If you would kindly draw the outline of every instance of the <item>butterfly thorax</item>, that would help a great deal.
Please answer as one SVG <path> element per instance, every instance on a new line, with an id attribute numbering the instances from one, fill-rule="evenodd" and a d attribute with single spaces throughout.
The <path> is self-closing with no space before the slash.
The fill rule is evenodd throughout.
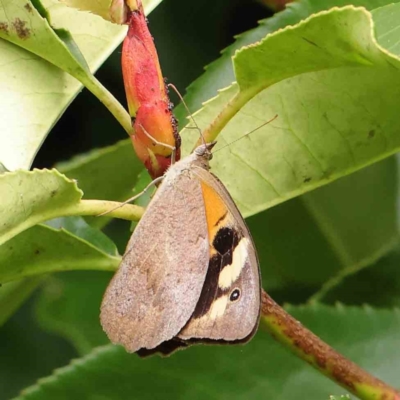
<path id="1" fill-rule="evenodd" d="M 175 181 L 177 177 L 183 173 L 193 171 L 196 167 L 208 170 L 210 169 L 209 161 L 212 159 L 212 155 L 211 150 L 217 142 L 212 142 L 210 143 L 206 143 L 199 146 L 195 149 L 193 153 L 170 166 L 170 167 L 165 174 L 165 180 L 171 182 Z"/>

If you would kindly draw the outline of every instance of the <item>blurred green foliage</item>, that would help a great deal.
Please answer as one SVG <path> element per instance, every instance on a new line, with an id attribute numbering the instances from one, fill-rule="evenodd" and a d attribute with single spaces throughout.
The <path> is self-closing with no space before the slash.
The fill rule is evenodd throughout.
<path id="1" fill-rule="evenodd" d="M 188 2 L 183 0 L 164 0 L 149 16 L 150 30 L 154 36 L 164 76 L 184 93 L 187 86 L 202 73 L 204 66 L 219 56 L 219 52 L 233 41 L 233 36 L 249 28 L 256 26 L 258 20 L 266 17 L 272 13 L 255 1 L 249 2 L 245 0 Z M 4 400 L 17 395 L 24 387 L 34 384 L 37 379 L 50 374 L 52 370 L 66 364 L 79 353 L 63 337 L 43 329 L 35 317 L 35 305 L 39 296 L 35 294 L 0 330 L 0 383 L 0 400 Z M 84 152 L 109 145 L 126 138 L 126 134 L 119 124 L 97 99 L 85 88 L 62 116 L 44 142 L 33 164 L 33 168 L 51 168 L 57 163 Z M 96 74 L 97 78 L 107 87 L 122 104 L 126 104 L 120 65 L 121 46 L 105 62 Z M 129 231 L 129 224 L 125 221 L 113 221 L 111 225 L 106 227 L 106 232 L 116 243 L 120 243 L 119 251 L 123 253 Z M 206 16 L 206 25 L 203 19 L 201 15 Z M 201 47 L 197 42 L 201 36 Z M 177 102 L 177 98 L 172 94 L 172 98 Z M 102 335 L 100 325 L 98 335 Z M 93 301 L 99 301 L 98 295 Z"/>
<path id="2" fill-rule="evenodd" d="M 398 189 L 397 158 L 394 156 L 313 192 L 252 216 L 247 220 L 259 251 L 263 274 L 263 285 L 276 301 L 293 303 L 287 309 L 331 344 L 395 384 L 394 365 L 398 366 L 399 312 L 379 309 L 399 306 L 400 285 L 398 231 Z M 198 397 L 233 398 L 260 398 L 264 392 L 275 393 L 275 399 L 303 399 L 297 388 L 309 387 L 308 399 L 314 394 L 340 394 L 340 389 L 333 393 L 334 386 L 286 353 L 263 332 L 246 348 L 195 348 L 166 361 L 156 358 L 144 362 L 110 345 L 91 353 L 93 347 L 109 343 L 98 322 L 98 311 L 102 294 L 112 274 L 99 271 L 76 271 L 56 274 L 44 279 L 40 290 L 0 328 L 0 400 L 16 396 L 22 389 L 35 383 L 37 379 L 51 374 L 53 369 L 67 365 L 72 358 L 89 355 L 23 396 L 23 398 L 51 398 L 53 382 L 65 398 L 74 398 L 75 383 L 81 385 L 81 398 L 93 398 L 91 384 L 95 386 L 98 373 L 106 384 L 96 395 L 101 399 L 112 386 L 107 379 L 113 380 L 117 391 L 114 398 L 127 398 L 134 389 L 133 395 L 146 398 L 139 390 L 145 391 L 156 374 L 159 383 L 146 392 L 147 398 L 165 398 L 166 387 L 182 398 L 187 397 L 188 387 L 194 387 Z M 164 0 L 149 17 L 150 29 L 155 39 L 164 75 L 183 92 L 203 71 L 203 67 L 219 57 L 219 52 L 233 42 L 233 36 L 258 25 L 256 21 L 270 16 L 270 12 L 257 1 L 235 0 L 192 2 L 181 0 Z M 34 168 L 49 168 L 76 155 L 113 144 L 126 137 L 125 132 L 99 101 L 85 88 L 63 115 L 45 141 L 35 160 Z M 346 5 L 348 1 L 323 1 L 303 2 L 263 24 L 261 29 L 238 39 L 241 44 L 258 34 L 265 34 L 332 5 Z M 125 104 L 118 48 L 98 71 L 97 77 L 121 102 Z M 103 229 L 122 253 L 129 237 L 129 222 L 113 221 Z M 353 305 L 370 304 L 378 309 L 339 306 L 331 307 L 320 305 L 301 307 L 310 299 L 332 304 L 338 301 Z M 189 102 L 196 108 L 207 91 L 192 86 Z M 373 9 L 388 2 L 378 0 L 353 2 Z M 166 365 L 176 371 L 190 371 L 188 376 L 169 377 Z M 205 379 L 204 387 L 189 380 L 199 375 Z M 27 284 L 18 302 L 22 302 L 32 288 Z M 218 63 L 228 62 L 232 47 Z M 230 380 L 238 381 L 240 386 L 230 387 Z M 132 166 L 132 180 L 138 171 Z M 210 78 L 210 91 L 216 83 Z M 117 167 L 108 174 L 119 174 Z M 208 70 L 208 76 L 213 76 L 213 70 Z M 117 370 L 125 365 L 129 367 L 121 371 Z M 14 294 L 12 286 L 8 292 Z"/>

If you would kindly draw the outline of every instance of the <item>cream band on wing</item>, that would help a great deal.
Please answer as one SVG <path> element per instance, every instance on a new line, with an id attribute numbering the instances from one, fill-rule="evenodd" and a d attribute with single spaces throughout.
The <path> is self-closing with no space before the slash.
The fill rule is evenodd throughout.
<path id="1" fill-rule="evenodd" d="M 245 264 L 248 255 L 249 239 L 245 237 L 243 237 L 235 248 L 233 252 L 232 259 L 232 263 L 224 267 L 220 273 L 218 283 L 219 288 L 224 289 L 231 287 L 232 283 L 236 281 L 240 274 Z"/>
<path id="2" fill-rule="evenodd" d="M 228 302 L 228 295 L 224 295 L 213 302 L 211 309 L 209 312 L 209 318 L 214 319 L 218 318 L 223 316 Z"/>

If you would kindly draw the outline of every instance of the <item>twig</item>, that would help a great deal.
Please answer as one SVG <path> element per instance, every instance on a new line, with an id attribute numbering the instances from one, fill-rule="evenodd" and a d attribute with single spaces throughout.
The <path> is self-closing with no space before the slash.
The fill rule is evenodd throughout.
<path id="1" fill-rule="evenodd" d="M 332 380 L 363 400 L 400 400 L 400 392 L 389 386 L 385 383 L 371 375 L 360 367 L 337 352 L 291 316 L 276 303 L 273 300 L 267 293 L 263 291 L 262 296 L 262 321 L 272 336 L 287 348 L 301 358 Z"/>

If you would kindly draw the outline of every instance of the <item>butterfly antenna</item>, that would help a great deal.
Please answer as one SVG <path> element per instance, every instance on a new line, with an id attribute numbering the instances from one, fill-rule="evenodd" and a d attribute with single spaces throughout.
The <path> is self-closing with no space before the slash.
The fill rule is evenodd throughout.
<path id="1" fill-rule="evenodd" d="M 145 135 L 156 144 L 171 149 L 172 152 L 171 157 L 171 162 L 172 166 L 175 162 L 176 156 L 176 147 L 159 141 L 152 136 L 150 134 L 143 126 L 142 124 L 139 124 L 139 126 L 142 130 Z"/>
<path id="2" fill-rule="evenodd" d="M 250 131 L 246 133 L 240 137 L 233 141 L 227 144 L 220 148 L 219 148 L 212 153 L 214 153 L 223 149 L 244 138 L 266 125 L 267 125 L 275 120 L 278 116 L 278 114 L 277 113 L 274 117 L 267 121 Z"/>
<path id="3" fill-rule="evenodd" d="M 198 130 L 200 136 L 202 140 L 203 144 L 205 144 L 205 140 L 203 135 L 193 116 L 188 107 L 182 96 L 176 87 L 172 83 L 168 83 L 168 85 L 167 86 L 173 89 L 177 95 L 184 106 L 186 110 L 188 115 L 192 122 L 195 126 L 193 127 L 187 127 L 187 129 L 194 129 Z"/>

